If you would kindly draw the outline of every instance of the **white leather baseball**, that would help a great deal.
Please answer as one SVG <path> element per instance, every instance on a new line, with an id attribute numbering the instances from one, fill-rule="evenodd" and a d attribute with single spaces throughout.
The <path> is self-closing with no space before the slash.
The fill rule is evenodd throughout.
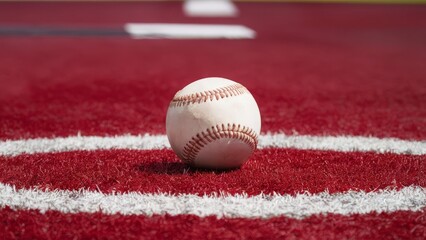
<path id="1" fill-rule="evenodd" d="M 259 109 L 255 100 L 248 90 L 240 84 L 224 78 L 211 77 L 195 81 L 176 93 L 168 108 L 166 123 L 167 134 L 171 147 L 182 161 L 196 167 L 222 169 L 239 167 L 247 160 L 256 148 L 261 126 L 261 119 Z"/>

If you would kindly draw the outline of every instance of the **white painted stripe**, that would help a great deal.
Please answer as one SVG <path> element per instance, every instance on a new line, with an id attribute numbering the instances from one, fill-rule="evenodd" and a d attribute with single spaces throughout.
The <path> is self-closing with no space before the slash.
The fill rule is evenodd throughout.
<path id="1" fill-rule="evenodd" d="M 141 150 L 146 150 L 170 148 L 166 135 L 147 135 L 132 136 L 128 135 L 122 136 L 107 137 L 89 136 L 74 136 L 62 138 L 55 138 L 51 139 L 43 138 L 23 140 L 4 141 L 0 142 L 0 155 L 9 156 L 16 156 L 24 153 L 28 154 L 41 153 L 86 150 L 124 149 Z"/>
<path id="2" fill-rule="evenodd" d="M 259 148 L 290 148 L 312 150 L 327 150 L 343 152 L 362 152 L 393 153 L 398 154 L 421 155 L 426 154 L 426 141 L 411 141 L 392 138 L 383 138 L 352 136 L 319 136 L 287 135 L 279 133 L 275 134 L 268 134 L 259 136 Z M 26 153 L 27 154 L 70 151 L 83 150 L 97 150 L 120 149 L 144 150 L 161 149 L 170 148 L 166 135 L 146 135 L 133 136 L 129 135 L 109 137 L 89 136 L 74 136 L 62 138 L 54 138 L 52 139 L 42 138 L 22 140 L 12 140 L 0 141 L 0 156 L 14 156 Z"/>
<path id="3" fill-rule="evenodd" d="M 327 150 L 343 152 L 366 152 L 389 153 L 416 155 L 422 155 L 426 154 L 426 141 L 413 141 L 394 138 L 381 138 L 357 136 L 320 136 L 298 135 L 272 134 L 268 134 L 260 137 L 259 142 L 259 146 L 262 148 L 269 148 L 273 147 L 280 148 L 290 148 L 310 150 Z"/>
<path id="4" fill-rule="evenodd" d="M 240 25 L 227 25 L 205 24 L 163 24 L 155 23 L 151 24 L 133 23 L 127 23 L 124 28 L 133 38 L 158 38 L 181 39 L 223 39 L 221 38 L 230 39 L 254 39 L 256 34 L 255 31 L 247 27 Z"/>
<path id="5" fill-rule="evenodd" d="M 352 191 L 344 193 L 330 194 L 326 192 L 314 195 L 307 193 L 294 195 L 258 195 L 254 196 L 221 194 L 200 196 L 189 194 L 173 195 L 161 193 L 155 194 L 144 194 L 136 192 L 121 194 L 105 194 L 98 192 L 92 192 L 84 190 L 74 191 L 66 191 L 62 190 L 50 191 L 19 189 L 0 183 L 0 207 L 10 207 L 14 209 L 35 209 L 44 212 L 50 210 L 54 210 L 66 213 L 78 213 L 82 212 L 91 213 L 100 211 L 106 214 L 145 215 L 162 214 L 178 215 L 183 214 L 191 214 L 203 217 L 213 215 L 220 217 L 242 217 L 249 218 L 253 217 L 266 218 L 281 216 L 285 216 L 293 218 L 302 218 L 317 214 L 326 214 L 330 213 L 347 215 L 354 214 L 364 214 L 374 212 L 392 212 L 401 210 L 418 211 L 426 206 L 426 189 L 421 187 L 406 187 L 400 190 L 383 190 L 368 193 Z"/>
<path id="6" fill-rule="evenodd" d="M 233 17 L 237 16 L 238 12 L 237 8 L 231 1 L 227 0 L 186 0 L 183 5 L 183 10 L 186 16 L 193 17 Z"/>

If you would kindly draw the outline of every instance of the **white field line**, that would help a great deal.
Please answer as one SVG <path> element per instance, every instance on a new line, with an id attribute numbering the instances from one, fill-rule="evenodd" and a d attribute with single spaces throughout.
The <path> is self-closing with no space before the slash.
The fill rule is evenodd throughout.
<path id="1" fill-rule="evenodd" d="M 127 23 L 124 27 L 125 31 L 135 39 L 154 38 L 179 39 L 254 39 L 256 36 L 256 32 L 248 27 L 242 25 L 210 24 L 180 24 L 148 23 Z"/>
<path id="2" fill-rule="evenodd" d="M 288 135 L 277 133 L 262 135 L 259 138 L 259 148 L 288 148 L 312 150 L 327 150 L 343 152 L 368 152 L 404 154 L 415 155 L 422 155 L 426 154 L 426 141 L 413 141 L 390 138 L 383 138 L 352 136 L 320 136 Z M 0 141 L 0 156 L 14 156 L 22 154 L 27 154 L 57 152 L 83 150 L 122 149 L 145 150 L 161 149 L 170 148 L 166 135 L 146 135 L 133 136 L 129 135 L 108 137 L 90 136 L 73 136 L 62 138 L 43 138 L 20 140 L 12 140 Z"/>
<path id="3" fill-rule="evenodd" d="M 88 213 L 101 212 L 107 214 L 142 215 L 150 216 L 154 214 L 168 214 L 172 215 L 191 214 L 202 217 L 212 215 L 220 217 L 268 218 L 272 217 L 285 216 L 298 219 L 308 217 L 315 214 L 340 214 L 344 215 L 357 214 L 364 214 L 374 212 L 391 212 L 403 210 L 412 211 L 418 211 L 426 206 L 426 189 L 421 187 L 406 187 L 400 190 L 383 190 L 368 193 L 352 191 L 344 193 L 330 194 L 326 192 L 315 194 L 304 193 L 293 196 L 276 194 L 270 195 L 258 195 L 254 196 L 218 194 L 201 196 L 190 194 L 172 195 L 163 193 L 151 194 L 143 194 L 138 192 L 107 194 L 83 190 L 73 191 L 60 190 L 50 191 L 19 189 L 0 183 L 0 209 L 7 206 L 16 209 L 30 209 L 42 211 L 55 210 L 64 213 L 79 213 L 84 212 Z"/>

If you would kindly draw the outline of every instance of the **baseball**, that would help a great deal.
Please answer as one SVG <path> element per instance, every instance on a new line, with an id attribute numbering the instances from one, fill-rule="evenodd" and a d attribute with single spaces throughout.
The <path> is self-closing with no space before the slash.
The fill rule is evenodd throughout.
<path id="1" fill-rule="evenodd" d="M 167 112 L 166 125 L 168 139 L 173 150 L 182 161 L 195 167 L 217 169 L 237 168 L 247 161 L 256 148 L 261 127 L 261 120 L 259 108 L 251 93 L 241 84 L 224 78 L 212 77 L 198 80 L 188 85 L 176 93 L 170 104 Z"/>

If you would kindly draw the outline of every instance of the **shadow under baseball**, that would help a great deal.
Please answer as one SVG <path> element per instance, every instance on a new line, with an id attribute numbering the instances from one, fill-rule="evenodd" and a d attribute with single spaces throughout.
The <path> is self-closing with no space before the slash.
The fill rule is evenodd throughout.
<path id="1" fill-rule="evenodd" d="M 180 162 L 152 162 L 148 163 L 142 163 L 137 165 L 137 169 L 142 172 L 156 174 L 178 175 L 182 175 L 186 174 L 190 175 L 198 173 L 201 174 L 214 173 L 216 174 L 232 172 L 240 169 L 239 168 L 229 169 L 212 169 L 196 168 L 187 164 Z"/>

